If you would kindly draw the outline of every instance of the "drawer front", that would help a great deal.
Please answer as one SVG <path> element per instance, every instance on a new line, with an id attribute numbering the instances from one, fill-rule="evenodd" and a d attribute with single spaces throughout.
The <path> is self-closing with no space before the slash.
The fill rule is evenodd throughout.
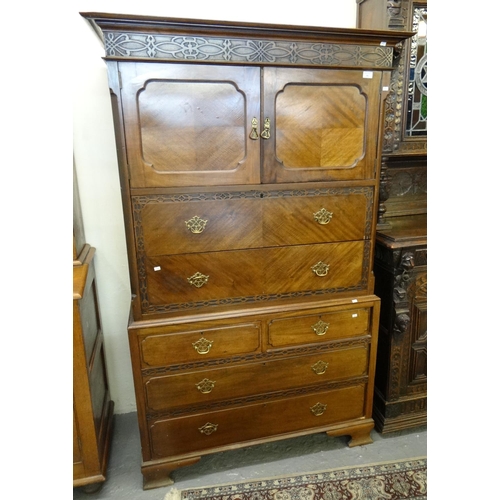
<path id="1" fill-rule="evenodd" d="M 228 445 L 232 445 L 270 436 L 323 427 L 346 421 L 363 418 L 365 405 L 365 384 L 292 398 L 272 401 L 265 403 L 165 420 L 156 421 L 150 427 L 150 435 L 153 454 L 153 458 L 168 457 Z"/>
<path id="2" fill-rule="evenodd" d="M 152 410 L 170 410 L 177 407 L 188 406 L 244 397 L 259 394 L 286 390 L 295 387 L 307 386 L 366 375 L 368 368 L 368 348 L 364 346 L 299 357 L 241 365 L 168 376 L 154 377 L 144 382 L 148 408 Z"/>
<path id="3" fill-rule="evenodd" d="M 260 323 L 250 323 L 240 325 L 215 328 L 211 328 L 173 333 L 168 333 L 144 336 L 139 338 L 142 367 L 158 367 L 227 357 L 242 354 L 248 354 L 261 351 Z"/>
<path id="4" fill-rule="evenodd" d="M 339 243 L 295 246 L 280 248 L 206 253 L 153 257 L 145 259 L 148 303 L 154 305 L 212 301 L 217 302 L 221 299 L 258 296 L 270 294 L 277 295 L 298 291 L 347 289 L 362 286 L 365 241 Z"/>
<path id="5" fill-rule="evenodd" d="M 144 241 L 139 246 L 144 248 L 145 254 L 151 256 L 191 253 L 236 249 L 242 249 L 262 246 L 262 229 L 261 216 L 262 204 L 260 199 L 250 197 L 246 199 L 230 199 L 202 201 L 176 202 L 150 202 L 141 207 L 140 202 L 135 203 L 141 209 L 135 211 L 136 227 L 141 227 L 139 236 Z M 164 197 L 165 200 L 176 200 L 180 197 Z M 151 198 L 157 199 L 162 197 Z"/>
<path id="6" fill-rule="evenodd" d="M 329 189 L 333 193 L 329 195 L 315 195 L 313 191 L 299 192 L 300 196 L 297 194 L 289 196 L 276 196 L 264 200 L 263 219 L 263 237 L 266 246 L 283 246 L 343 241 L 360 240 L 370 237 L 369 230 L 370 224 L 366 222 L 371 219 L 371 212 L 373 193 L 371 188 L 361 188 L 357 190 L 351 189 Z"/>
<path id="7" fill-rule="evenodd" d="M 326 342 L 338 339 L 362 335 L 369 334 L 370 322 L 370 308 L 360 308 L 337 312 L 322 314 L 300 316 L 289 318 L 272 320 L 269 325 L 269 342 L 272 347 L 281 347 L 322 342 Z"/>
<path id="8" fill-rule="evenodd" d="M 133 197 L 134 219 L 138 252 L 150 256 L 282 246 L 369 239 L 373 197 L 373 188 L 369 187 L 354 188 L 327 188 L 315 190 L 276 191 L 266 192 L 255 191 L 208 193 L 188 193 L 173 195 L 145 195 Z"/>

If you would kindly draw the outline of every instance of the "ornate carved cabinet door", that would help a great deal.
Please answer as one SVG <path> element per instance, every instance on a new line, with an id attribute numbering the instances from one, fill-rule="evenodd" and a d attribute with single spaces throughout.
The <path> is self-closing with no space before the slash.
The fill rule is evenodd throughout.
<path id="1" fill-rule="evenodd" d="M 264 68 L 264 134 L 268 120 L 269 136 L 264 142 L 264 161 L 263 176 L 265 182 L 282 182 L 373 179 L 376 171 L 375 160 L 377 134 L 366 134 L 366 130 L 377 130 L 381 87 L 381 72 L 357 70 L 340 70 L 285 68 Z"/>
<path id="2" fill-rule="evenodd" d="M 225 67 L 173 64 L 129 63 L 119 65 L 122 83 L 122 96 L 125 136 L 127 144 L 131 188 L 204 185 L 227 185 L 259 182 L 259 140 L 252 140 L 252 117 L 259 117 L 260 70 L 256 67 Z"/>

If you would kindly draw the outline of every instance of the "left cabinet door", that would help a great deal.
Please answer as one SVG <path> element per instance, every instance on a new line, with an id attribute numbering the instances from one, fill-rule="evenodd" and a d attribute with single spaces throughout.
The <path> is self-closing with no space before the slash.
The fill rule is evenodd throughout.
<path id="1" fill-rule="evenodd" d="M 255 116 L 260 126 L 260 68 L 230 66 L 127 62 L 118 64 L 122 85 L 121 94 L 125 136 L 131 188 L 209 185 L 255 184 L 260 182 L 260 141 L 252 139 L 252 120 Z"/>

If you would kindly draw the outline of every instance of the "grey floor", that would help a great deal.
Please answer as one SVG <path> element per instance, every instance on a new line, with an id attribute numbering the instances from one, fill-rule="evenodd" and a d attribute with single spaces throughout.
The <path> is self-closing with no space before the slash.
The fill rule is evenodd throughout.
<path id="1" fill-rule="evenodd" d="M 87 493 L 77 488 L 73 490 L 73 500 L 162 500 L 173 487 L 180 489 L 201 487 L 250 480 L 357 465 L 401 459 L 427 456 L 427 429 L 424 427 L 382 435 L 372 430 L 373 444 L 351 448 L 347 447 L 348 437 L 331 438 L 323 434 L 317 434 L 234 450 L 203 457 L 197 464 L 176 470 L 172 474 L 175 484 L 171 486 L 144 491 L 142 487 L 142 475 L 140 471 L 141 454 L 136 412 L 115 415 L 113 435 L 108 470 L 107 480 L 99 491 L 94 493 Z"/>

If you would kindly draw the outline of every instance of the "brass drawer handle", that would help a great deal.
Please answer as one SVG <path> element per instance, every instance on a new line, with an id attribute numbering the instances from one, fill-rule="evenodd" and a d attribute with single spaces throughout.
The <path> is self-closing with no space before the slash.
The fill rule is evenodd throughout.
<path id="1" fill-rule="evenodd" d="M 320 261 L 313 266 L 311 268 L 316 275 L 320 277 L 326 276 L 328 274 L 329 268 L 330 266 Z"/>
<path id="2" fill-rule="evenodd" d="M 213 424 L 208 422 L 198 429 L 202 434 L 209 435 L 216 431 L 218 427 L 218 424 Z"/>
<path id="3" fill-rule="evenodd" d="M 206 338 L 202 337 L 202 338 L 197 341 L 198 342 L 192 343 L 192 344 L 194 348 L 198 353 L 199 354 L 207 354 L 210 350 L 214 341 L 207 340 Z"/>
<path id="4" fill-rule="evenodd" d="M 251 122 L 252 126 L 252 128 L 249 137 L 253 140 L 258 140 L 259 138 L 259 134 L 257 129 L 258 125 L 258 121 L 256 117 L 254 117 Z"/>
<path id="5" fill-rule="evenodd" d="M 322 225 L 326 225 L 327 224 L 331 221 L 333 214 L 333 213 L 328 211 L 324 208 L 321 208 L 319 211 L 313 214 L 314 218 L 315 221 Z"/>
<path id="6" fill-rule="evenodd" d="M 328 363 L 324 362 L 320 360 L 311 366 L 312 371 L 318 375 L 324 374 L 325 373 L 327 368 L 328 368 Z"/>
<path id="7" fill-rule="evenodd" d="M 188 229 L 194 234 L 198 234 L 203 232 L 205 228 L 208 221 L 203 219 L 198 216 L 193 217 L 187 221 L 185 221 L 185 223 Z"/>
<path id="8" fill-rule="evenodd" d="M 329 327 L 329 323 L 324 322 L 320 319 L 318 322 L 311 326 L 311 327 L 316 334 L 316 335 L 320 336 L 325 335 Z"/>
<path id="9" fill-rule="evenodd" d="M 322 404 L 318 402 L 312 407 L 310 409 L 314 416 L 318 416 L 322 415 L 325 411 L 327 406 L 326 404 Z"/>
<path id="10" fill-rule="evenodd" d="M 198 288 L 202 287 L 204 285 L 208 282 L 209 276 L 207 275 L 203 275 L 202 273 L 198 272 L 192 276 L 188 278 L 187 279 L 190 284 Z"/>
<path id="11" fill-rule="evenodd" d="M 213 389 L 215 385 L 215 381 L 212 381 L 206 378 L 199 382 L 199 383 L 195 384 L 197 388 L 201 393 L 206 394 L 210 393 Z"/>
<path id="12" fill-rule="evenodd" d="M 270 138 L 270 120 L 269 118 L 265 118 L 264 126 L 264 130 L 261 133 L 261 137 L 266 140 Z"/>

